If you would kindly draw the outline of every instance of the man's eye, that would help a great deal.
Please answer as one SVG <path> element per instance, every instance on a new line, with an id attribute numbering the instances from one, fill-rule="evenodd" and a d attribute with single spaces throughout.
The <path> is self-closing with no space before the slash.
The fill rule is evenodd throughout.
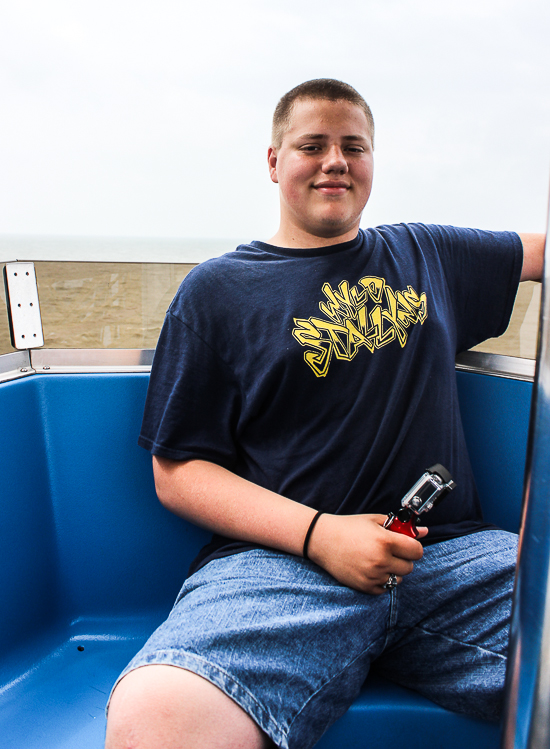
<path id="1" fill-rule="evenodd" d="M 302 151 L 313 152 L 320 150 L 320 146 L 313 144 L 311 144 L 305 145 L 301 148 Z"/>

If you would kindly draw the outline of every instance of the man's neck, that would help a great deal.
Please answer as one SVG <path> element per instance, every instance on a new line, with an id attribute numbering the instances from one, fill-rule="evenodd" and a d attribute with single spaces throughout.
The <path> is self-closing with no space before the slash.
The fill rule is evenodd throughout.
<path id="1" fill-rule="evenodd" d="M 299 228 L 293 226 L 290 230 L 280 227 L 276 234 L 267 242 L 273 246 L 296 249 L 308 249 L 339 244 L 355 239 L 357 235 L 359 227 L 355 225 L 351 230 L 341 235 L 330 237 L 314 235 Z"/>

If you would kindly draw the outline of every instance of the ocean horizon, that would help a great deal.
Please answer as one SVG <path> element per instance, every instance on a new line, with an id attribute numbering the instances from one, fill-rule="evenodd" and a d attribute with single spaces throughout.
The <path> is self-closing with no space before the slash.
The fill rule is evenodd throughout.
<path id="1" fill-rule="evenodd" d="M 0 235 L 0 263 L 15 261 L 119 262 L 190 263 L 198 263 L 234 250 L 237 245 L 250 240 L 241 238 L 165 238 L 51 235 L 5 235 Z"/>

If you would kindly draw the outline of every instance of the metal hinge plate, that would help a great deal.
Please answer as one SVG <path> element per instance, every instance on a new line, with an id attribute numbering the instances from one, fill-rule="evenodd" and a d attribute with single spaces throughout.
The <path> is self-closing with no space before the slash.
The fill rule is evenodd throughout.
<path id="1" fill-rule="evenodd" d="M 34 262 L 14 262 L 4 265 L 4 277 L 9 318 L 11 341 L 14 348 L 20 350 L 29 349 L 44 346 L 44 341 Z"/>

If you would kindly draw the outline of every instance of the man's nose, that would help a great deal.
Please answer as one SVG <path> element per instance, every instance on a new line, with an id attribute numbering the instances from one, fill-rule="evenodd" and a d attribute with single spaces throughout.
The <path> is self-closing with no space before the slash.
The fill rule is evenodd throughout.
<path id="1" fill-rule="evenodd" d="M 347 162 L 341 149 L 338 145 L 333 145 L 328 150 L 323 165 L 323 171 L 326 173 L 333 171 L 337 171 L 340 173 L 348 172 L 348 167 Z"/>

